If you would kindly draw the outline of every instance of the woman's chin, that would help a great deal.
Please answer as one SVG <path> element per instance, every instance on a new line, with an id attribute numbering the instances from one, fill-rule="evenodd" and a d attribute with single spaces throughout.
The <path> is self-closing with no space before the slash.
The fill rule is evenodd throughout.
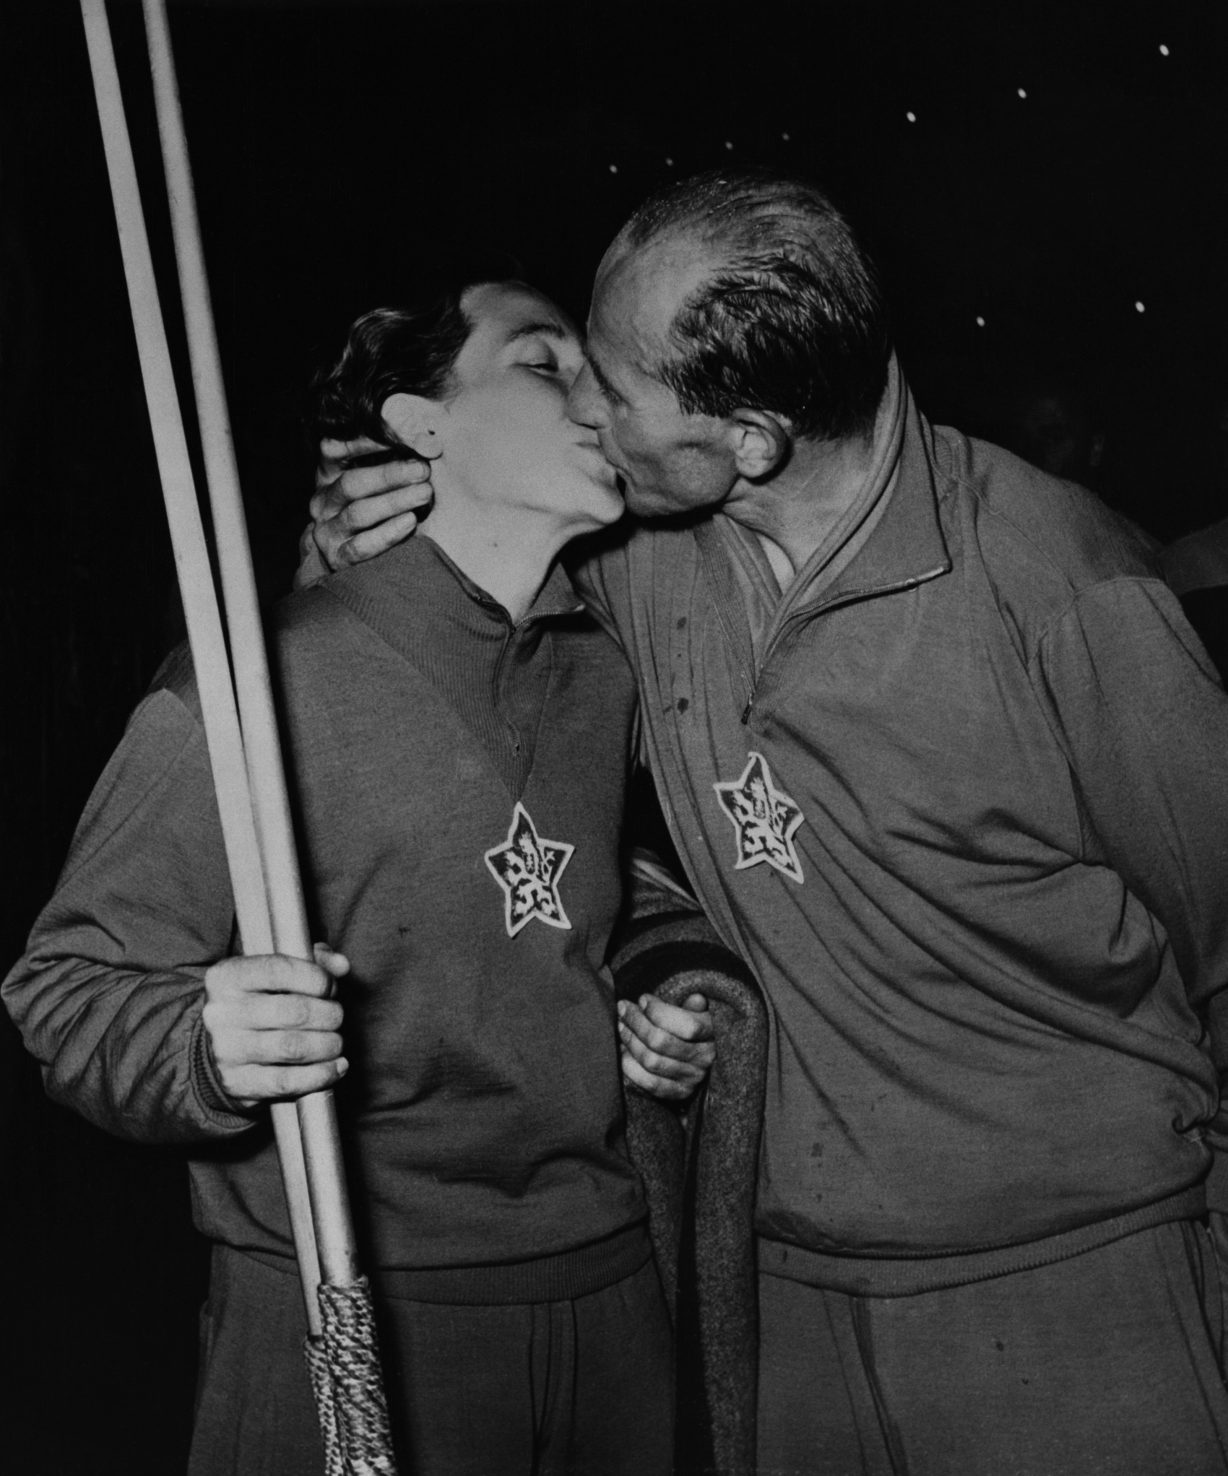
<path id="1" fill-rule="evenodd" d="M 618 520 L 626 510 L 621 485 L 621 479 L 612 474 L 607 474 L 589 484 L 590 495 L 585 500 L 584 512 L 594 518 L 594 526 L 605 526 Z"/>
<path id="2" fill-rule="evenodd" d="M 626 504 L 620 488 L 616 488 L 612 493 L 608 493 L 604 501 L 603 508 L 602 526 L 607 526 L 616 522 L 623 517 L 626 511 Z"/>

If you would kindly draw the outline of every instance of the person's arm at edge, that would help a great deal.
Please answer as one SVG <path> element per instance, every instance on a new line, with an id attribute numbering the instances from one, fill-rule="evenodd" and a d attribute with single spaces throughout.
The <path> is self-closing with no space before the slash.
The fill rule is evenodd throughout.
<path id="1" fill-rule="evenodd" d="M 1032 662 L 1033 680 L 1070 759 L 1082 806 L 1109 863 L 1165 927 L 1192 1004 L 1207 1018 L 1211 1052 L 1224 1086 L 1228 1084 L 1228 761 L 1228 698 L 1171 592 L 1157 580 L 1120 580 L 1083 593 L 1044 637 Z M 1223 1103 L 1207 1134 L 1228 1170 L 1228 1108 Z M 1221 1208 L 1228 1209 L 1228 1175 L 1225 1171 Z"/>
<path id="2" fill-rule="evenodd" d="M 56 893 L 36 922 L 25 954 L 3 985 L 4 999 L 29 1049 L 41 1064 L 48 1094 L 112 1133 L 149 1142 L 187 1141 L 235 1134 L 251 1127 L 267 1081 L 285 1082 L 284 1067 L 261 1083 L 243 1063 L 243 1042 L 236 1030 L 235 998 L 256 981 L 266 990 L 290 968 L 295 990 L 328 993 L 327 973 L 315 965 L 292 960 L 222 959 L 232 945 L 233 908 L 200 723 L 175 693 L 161 688 L 143 702 L 87 805 Z M 320 955 L 329 975 L 344 973 L 344 959 Z"/>
<path id="3" fill-rule="evenodd" d="M 1070 761 L 1081 804 L 1108 862 L 1165 927 L 1192 1002 L 1200 1008 L 1228 982 L 1228 718 L 1228 697 L 1171 592 L 1158 580 L 1120 579 L 1083 592 L 1045 634 L 1032 661 L 1032 677 Z"/>

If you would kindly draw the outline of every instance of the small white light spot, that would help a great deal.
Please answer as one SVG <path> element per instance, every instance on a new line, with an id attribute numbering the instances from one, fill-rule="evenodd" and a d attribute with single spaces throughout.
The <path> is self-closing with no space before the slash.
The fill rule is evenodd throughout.
<path id="1" fill-rule="evenodd" d="M 673 157 L 665 157 L 665 164 L 670 167 L 672 167 L 674 163 Z"/>
<path id="2" fill-rule="evenodd" d="M 1167 57 L 1170 55 L 1170 48 L 1165 44 L 1160 44 L 1158 49 L 1162 56 Z"/>
<path id="3" fill-rule="evenodd" d="M 917 120 L 917 115 L 911 111 L 906 112 L 906 119 L 910 124 L 914 124 Z"/>
<path id="4" fill-rule="evenodd" d="M 727 150 L 731 150 L 735 147 L 732 141 L 726 140 L 724 146 Z"/>
<path id="5" fill-rule="evenodd" d="M 1026 89 L 1021 87 L 1017 89 L 1017 96 L 1022 100 L 1026 100 L 1028 94 L 1027 93 Z"/>
<path id="6" fill-rule="evenodd" d="M 1145 313 L 1145 304 L 1140 300 L 1136 300 L 1134 304 L 1135 311 L 1140 314 Z"/>
<path id="7" fill-rule="evenodd" d="M 986 319 L 981 315 L 977 315 L 976 320 L 975 319 L 977 326 L 982 328 L 986 326 Z"/>
<path id="8" fill-rule="evenodd" d="M 781 132 L 781 139 L 786 142 L 790 141 L 790 134 L 787 132 Z"/>
<path id="9" fill-rule="evenodd" d="M 609 172 L 613 174 L 618 174 L 618 166 L 615 164 L 609 164 Z"/>

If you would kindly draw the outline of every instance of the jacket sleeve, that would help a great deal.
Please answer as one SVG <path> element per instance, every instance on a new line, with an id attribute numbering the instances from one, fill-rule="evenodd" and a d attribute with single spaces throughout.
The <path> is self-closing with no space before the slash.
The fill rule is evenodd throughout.
<path id="1" fill-rule="evenodd" d="M 1158 580 L 1124 577 L 1083 591 L 1043 636 L 1033 663 L 1033 676 L 1070 763 L 1084 818 L 1086 859 L 1111 866 L 1165 929 L 1192 1003 L 1200 1009 L 1228 983 L 1228 698 L 1172 593 Z"/>
<path id="2" fill-rule="evenodd" d="M 636 998 L 647 993 L 659 993 L 668 982 L 683 975 L 693 975 L 692 990 L 705 991 L 705 976 L 729 977 L 756 989 L 753 975 L 741 958 L 726 947 L 689 891 L 652 853 L 641 849 L 632 854 L 627 881 L 627 902 L 622 920 L 612 941 L 610 963 L 618 998 Z"/>
<path id="3" fill-rule="evenodd" d="M 2 985 L 4 1001 L 43 1073 L 48 1094 L 117 1135 L 150 1142 L 190 1141 L 230 1135 L 251 1127 L 254 1118 L 231 1107 L 213 1072 L 202 1021 L 204 971 L 233 948 L 233 906 L 202 728 L 190 706 L 170 689 L 160 687 L 141 704 L 87 805 L 54 896 L 34 925 L 26 953 Z"/>
<path id="4" fill-rule="evenodd" d="M 1124 579 L 1084 592 L 1045 636 L 1033 672 L 1070 761 L 1089 832 L 1090 857 L 1111 866 L 1165 929 L 1190 1000 L 1206 1024 L 1209 1050 L 1221 1082 L 1220 1112 L 1208 1127 L 1208 1139 L 1217 1149 L 1208 1194 L 1214 1206 L 1228 1209 L 1228 698 L 1172 593 L 1156 580 Z"/>

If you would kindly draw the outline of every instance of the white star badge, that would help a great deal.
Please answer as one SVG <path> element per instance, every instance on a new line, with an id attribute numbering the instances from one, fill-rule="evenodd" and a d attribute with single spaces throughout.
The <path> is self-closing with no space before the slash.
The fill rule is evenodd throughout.
<path id="1" fill-rule="evenodd" d="M 515 937 L 534 917 L 551 927 L 570 929 L 571 925 L 562 905 L 558 888 L 559 880 L 575 849 L 572 844 L 540 838 L 525 807 L 517 801 L 506 841 L 485 853 L 485 861 L 504 894 L 506 928 L 509 937 Z"/>
<path id="2" fill-rule="evenodd" d="M 740 870 L 765 862 L 796 882 L 803 883 L 801 864 L 792 838 L 805 819 L 803 813 L 787 794 L 775 787 L 766 761 L 761 754 L 751 751 L 745 769 L 737 781 L 713 784 L 720 804 L 734 826 L 737 838 L 737 859 L 734 868 Z"/>

